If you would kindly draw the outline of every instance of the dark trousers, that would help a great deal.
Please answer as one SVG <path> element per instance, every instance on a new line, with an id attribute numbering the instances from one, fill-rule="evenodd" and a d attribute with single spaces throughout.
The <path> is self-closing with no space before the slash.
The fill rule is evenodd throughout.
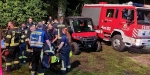
<path id="1" fill-rule="evenodd" d="M 26 45 L 26 51 L 27 59 L 27 63 L 28 61 L 30 66 L 30 62 L 32 62 L 33 50 L 27 42 Z"/>
<path id="2" fill-rule="evenodd" d="M 22 61 L 26 61 L 27 57 L 26 52 L 26 43 L 21 43 L 19 46 L 20 49 L 19 58 L 21 61 L 22 63 Z M 24 51 L 24 55 L 23 53 Z"/>
<path id="3" fill-rule="evenodd" d="M 38 74 L 44 75 L 45 70 L 48 69 L 45 67 L 49 65 L 49 57 L 50 56 L 44 55 L 42 60 L 42 64 L 41 62 L 39 66 Z M 44 62 L 44 63 L 43 64 L 43 62 Z"/>
<path id="4" fill-rule="evenodd" d="M 71 48 L 66 48 L 62 49 L 62 51 L 60 53 L 61 67 L 61 71 L 62 73 L 60 74 L 65 75 L 66 73 L 66 71 L 70 71 L 71 66 L 70 62 L 70 58 L 69 57 L 70 50 L 69 49 Z"/>
<path id="5" fill-rule="evenodd" d="M 33 48 L 32 62 L 32 67 L 31 72 L 32 74 L 36 74 L 40 68 L 41 66 L 41 60 L 40 56 L 41 52 L 42 49 L 38 48 Z"/>
<path id="6" fill-rule="evenodd" d="M 9 53 L 6 57 L 6 68 L 9 73 L 11 70 L 12 61 L 13 61 L 14 67 L 14 69 L 18 70 L 19 68 L 19 46 L 15 46 L 17 47 L 9 47 L 8 51 L 9 49 Z"/>

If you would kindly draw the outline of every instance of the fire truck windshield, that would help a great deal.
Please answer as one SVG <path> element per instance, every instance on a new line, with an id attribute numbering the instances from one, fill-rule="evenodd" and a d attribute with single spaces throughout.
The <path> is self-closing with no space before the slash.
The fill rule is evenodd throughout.
<path id="1" fill-rule="evenodd" d="M 150 25 L 150 10 L 142 9 L 137 9 L 137 11 L 138 19 L 137 17 L 138 24 L 145 24 Z"/>
<path id="2" fill-rule="evenodd" d="M 85 20 L 80 19 L 82 20 L 77 19 L 79 20 L 73 20 L 72 24 L 73 22 L 74 31 L 77 32 L 89 32 L 94 31 L 93 24 L 91 20 L 83 19 Z"/>

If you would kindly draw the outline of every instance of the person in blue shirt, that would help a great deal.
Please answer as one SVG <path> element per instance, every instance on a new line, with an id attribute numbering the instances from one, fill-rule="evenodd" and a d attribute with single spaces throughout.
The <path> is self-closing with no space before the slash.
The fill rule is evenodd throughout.
<path id="1" fill-rule="evenodd" d="M 65 75 L 66 73 L 66 71 L 70 71 L 71 66 L 70 63 L 69 54 L 71 49 L 70 45 L 71 41 L 71 37 L 69 33 L 67 28 L 63 28 L 62 31 L 63 34 L 62 37 L 60 45 L 58 47 L 57 52 L 61 53 L 60 54 L 61 66 L 61 71 L 60 75 Z"/>
<path id="2" fill-rule="evenodd" d="M 51 45 L 47 35 L 46 36 L 46 32 L 42 30 L 42 26 L 43 26 L 40 22 L 37 26 L 37 29 L 31 33 L 29 42 L 31 47 L 33 48 L 32 64 L 31 75 L 36 75 L 37 71 L 38 71 L 38 73 L 38 74 L 43 75 L 44 75 L 44 72 L 40 70 L 39 70 L 38 70 L 38 66 L 39 66 L 39 69 L 42 67 L 40 66 L 39 65 L 41 65 L 42 64 L 38 61 L 41 61 L 43 50 L 42 51 L 43 45 L 44 43 L 48 43 L 47 44 L 51 50 Z M 41 59 L 40 57 L 41 56 Z"/>
<path id="3" fill-rule="evenodd" d="M 46 33 L 47 30 L 47 26 L 45 20 L 42 21 L 43 26 L 42 31 L 43 29 Z"/>
<path id="4" fill-rule="evenodd" d="M 54 47 L 57 45 L 58 33 L 56 29 L 54 28 L 52 24 L 48 24 L 48 28 L 47 31 L 48 37 Z"/>
<path id="5" fill-rule="evenodd" d="M 59 25 L 60 24 L 57 19 L 54 19 L 54 21 L 53 25 L 55 29 L 57 29 L 57 25 Z"/>

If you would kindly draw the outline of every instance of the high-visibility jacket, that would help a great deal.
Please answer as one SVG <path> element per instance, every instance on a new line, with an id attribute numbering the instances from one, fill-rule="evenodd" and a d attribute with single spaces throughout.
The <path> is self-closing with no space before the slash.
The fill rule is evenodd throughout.
<path id="1" fill-rule="evenodd" d="M 45 42 L 44 36 L 45 38 L 45 31 L 38 29 L 34 31 L 33 31 L 30 36 L 30 46 L 36 48 L 42 48 L 43 47 L 43 43 Z"/>
<path id="2" fill-rule="evenodd" d="M 13 29 L 8 30 L 8 33 L 6 34 L 5 41 L 6 48 L 8 48 L 10 45 L 10 47 L 14 47 L 19 45 L 20 41 L 21 32 L 18 27 L 14 27 Z"/>
<path id="3" fill-rule="evenodd" d="M 62 29 L 66 27 L 64 24 L 61 24 L 57 25 L 58 38 L 59 39 L 61 39 L 63 32 L 62 34 Z"/>

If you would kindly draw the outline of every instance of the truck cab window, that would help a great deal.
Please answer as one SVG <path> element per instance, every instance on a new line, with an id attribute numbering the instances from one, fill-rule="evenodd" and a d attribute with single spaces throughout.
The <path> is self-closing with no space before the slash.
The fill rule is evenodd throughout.
<path id="1" fill-rule="evenodd" d="M 133 21 L 134 19 L 134 10 L 127 9 L 123 9 L 122 12 L 122 18 L 128 20 Z"/>
<path id="2" fill-rule="evenodd" d="M 94 31 L 93 25 L 91 20 L 74 20 L 73 23 L 74 28 L 75 32 L 82 32 L 80 31 L 84 32 L 83 31 L 85 32 L 90 31 Z"/>
<path id="3" fill-rule="evenodd" d="M 138 24 L 148 24 L 149 26 L 150 22 L 150 10 L 142 9 L 137 9 L 137 13 L 138 19 L 137 17 Z"/>
<path id="4" fill-rule="evenodd" d="M 106 17 L 111 18 L 113 18 L 114 10 L 115 9 L 107 9 Z"/>

